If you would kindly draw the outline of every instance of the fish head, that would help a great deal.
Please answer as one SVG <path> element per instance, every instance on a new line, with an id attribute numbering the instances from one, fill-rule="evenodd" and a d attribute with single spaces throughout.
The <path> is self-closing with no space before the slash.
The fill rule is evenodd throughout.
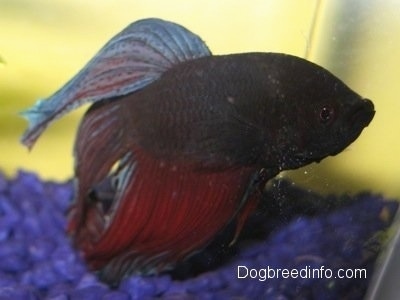
<path id="1" fill-rule="evenodd" d="M 290 65 L 276 72 L 275 87 L 278 82 L 278 91 L 275 95 L 275 113 L 274 120 L 276 128 L 274 138 L 275 152 L 278 158 L 280 169 L 295 169 L 313 162 L 318 162 L 327 157 L 338 154 L 356 140 L 363 130 L 373 119 L 375 112 L 373 102 L 362 97 L 353 91 L 339 79 L 323 68 L 300 58 L 289 57 Z"/>

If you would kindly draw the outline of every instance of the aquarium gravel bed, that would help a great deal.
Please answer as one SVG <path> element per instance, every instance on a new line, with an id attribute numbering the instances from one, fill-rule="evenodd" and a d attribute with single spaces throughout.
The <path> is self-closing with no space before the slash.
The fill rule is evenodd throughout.
<path id="1" fill-rule="evenodd" d="M 65 216 L 73 197 L 73 186 L 71 182 L 62 183 L 44 182 L 33 173 L 19 172 L 15 178 L 9 180 L 0 174 L 0 299 L 52 299 L 56 300 L 83 299 L 259 299 L 362 299 L 372 274 L 373 264 L 385 235 L 382 231 L 389 226 L 398 206 L 397 202 L 386 200 L 379 196 L 366 193 L 353 197 L 323 197 L 300 189 L 286 182 L 270 185 L 257 212 L 250 219 L 244 229 L 238 242 L 233 246 L 228 246 L 234 229 L 232 225 L 203 251 L 177 267 L 174 271 L 154 277 L 131 276 L 122 281 L 119 286 L 111 288 L 97 280 L 96 275 L 88 271 L 78 252 L 73 249 L 65 232 L 66 222 Z M 265 278 L 263 268 L 285 269 L 330 269 L 335 272 L 340 268 L 366 268 L 367 278 L 330 278 Z M 254 278 L 237 278 L 245 276 L 245 268 L 237 266 L 246 266 Z"/>

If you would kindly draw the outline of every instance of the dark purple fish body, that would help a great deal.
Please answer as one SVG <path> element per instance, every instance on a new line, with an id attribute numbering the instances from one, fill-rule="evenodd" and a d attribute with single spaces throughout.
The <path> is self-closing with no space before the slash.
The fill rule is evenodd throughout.
<path id="1" fill-rule="evenodd" d="M 329 72 L 314 64 L 293 56 L 275 53 L 248 53 L 218 56 L 205 57 L 180 64 L 164 73 L 159 80 L 139 92 L 126 97 L 126 121 L 139 132 L 131 133 L 137 135 L 146 150 L 160 157 L 199 161 L 204 165 L 243 166 L 254 166 L 261 168 L 293 169 L 341 151 L 357 137 L 373 116 L 373 104 L 368 100 L 364 100 Z M 352 112 L 359 114 L 360 120 L 353 116 Z"/>
<path id="2" fill-rule="evenodd" d="M 77 136 L 75 147 L 76 202 L 71 209 L 69 231 L 76 246 L 82 250 L 89 265 L 95 270 L 101 270 L 101 278 L 113 284 L 130 273 L 149 274 L 172 268 L 175 263 L 191 255 L 203 247 L 232 220 L 237 222 L 236 238 L 248 214 L 255 208 L 259 194 L 265 182 L 283 170 L 294 169 L 339 153 L 356 139 L 374 117 L 374 107 L 371 101 L 360 97 L 327 70 L 298 57 L 277 53 L 250 53 L 213 56 L 200 38 L 177 24 L 155 19 L 149 19 L 135 22 L 111 40 L 79 74 L 47 101 L 40 103 L 25 113 L 31 123 L 23 138 L 23 143 L 30 147 L 50 122 L 85 102 L 94 103 L 83 118 Z"/>

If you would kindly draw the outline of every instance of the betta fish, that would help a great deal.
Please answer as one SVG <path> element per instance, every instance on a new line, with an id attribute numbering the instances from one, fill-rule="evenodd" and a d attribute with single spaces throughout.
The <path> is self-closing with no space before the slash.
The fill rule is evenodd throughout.
<path id="1" fill-rule="evenodd" d="M 87 64 L 81 71 L 46 101 L 40 101 L 24 113 L 29 122 L 29 127 L 22 137 L 22 143 L 31 148 L 45 128 L 53 121 L 85 103 L 92 103 L 79 125 L 74 148 L 76 197 L 70 211 L 68 230 L 75 246 L 79 248 L 91 269 L 98 271 L 104 282 L 115 283 L 130 274 L 153 274 L 166 270 L 204 248 L 213 238 L 231 222 L 236 222 L 235 241 L 248 215 L 254 211 L 265 183 L 283 170 L 295 169 L 337 154 L 354 141 L 371 121 L 375 113 L 373 103 L 355 93 L 340 80 L 322 67 L 298 57 L 280 53 L 244 53 L 213 56 L 201 38 L 178 24 L 158 19 L 144 19 L 133 23 L 111 39 Z"/>

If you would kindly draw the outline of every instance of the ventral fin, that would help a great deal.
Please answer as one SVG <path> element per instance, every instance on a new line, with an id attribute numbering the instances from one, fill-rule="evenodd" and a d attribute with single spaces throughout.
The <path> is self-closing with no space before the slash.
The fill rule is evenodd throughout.
<path id="1" fill-rule="evenodd" d="M 47 126 L 54 120 L 86 103 L 92 103 L 107 99 L 125 95 L 139 90 L 159 78 L 161 74 L 174 65 L 184 61 L 211 55 L 211 53 L 203 41 L 198 36 L 181 26 L 177 24 L 159 19 L 143 19 L 131 24 L 110 40 L 87 64 L 81 71 L 54 94 L 44 101 L 40 100 L 31 108 L 21 113 L 29 121 L 29 127 L 23 135 L 21 142 L 30 149 Z"/>
<path id="2" fill-rule="evenodd" d="M 264 189 L 266 182 L 277 175 L 280 171 L 273 169 L 264 169 L 264 168 L 254 172 L 244 193 L 242 196 L 239 206 L 235 215 L 237 215 L 237 221 L 235 233 L 233 238 L 229 245 L 230 246 L 235 244 L 246 221 L 249 215 L 253 212 L 257 205 L 261 196 L 262 190 Z"/>

